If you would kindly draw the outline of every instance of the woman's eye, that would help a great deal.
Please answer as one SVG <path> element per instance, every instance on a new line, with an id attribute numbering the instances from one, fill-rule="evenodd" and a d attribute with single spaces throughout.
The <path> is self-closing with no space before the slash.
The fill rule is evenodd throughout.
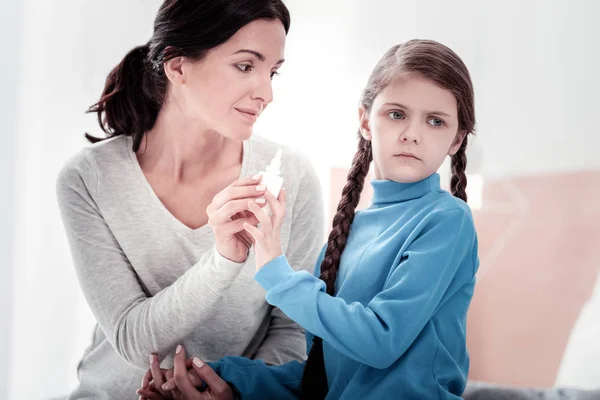
<path id="1" fill-rule="evenodd" d="M 242 71 L 243 72 L 249 72 L 252 70 L 253 66 L 248 64 L 236 64 L 236 67 Z"/>
<path id="2" fill-rule="evenodd" d="M 393 111 L 388 113 L 388 115 L 393 119 L 404 119 L 404 114 L 398 111 Z"/>

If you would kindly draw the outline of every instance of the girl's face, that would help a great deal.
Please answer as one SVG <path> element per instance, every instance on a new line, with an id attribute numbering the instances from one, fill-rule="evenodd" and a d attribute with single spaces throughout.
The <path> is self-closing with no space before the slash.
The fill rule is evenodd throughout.
<path id="1" fill-rule="evenodd" d="M 382 91 L 377 95 L 369 112 L 361 107 L 359 113 L 361 133 L 364 138 L 371 141 L 373 153 L 373 159 L 376 179 L 408 183 L 424 179 L 437 171 L 447 155 L 454 155 L 458 150 L 464 137 L 464 133 L 458 133 L 457 101 L 449 90 L 442 88 L 419 74 L 409 73 L 396 78 Z"/>
<path id="2" fill-rule="evenodd" d="M 248 139 L 252 134 L 254 123 L 269 103 L 273 100 L 272 79 L 283 62 L 286 37 L 284 26 L 279 20 L 256 20 L 243 27 L 226 42 L 208 52 L 205 58 L 199 62 L 193 62 L 180 57 L 166 63 L 165 71 L 171 83 L 168 99 L 178 108 L 190 125 L 197 125 L 207 130 L 213 130 L 228 138 L 243 140 Z"/>

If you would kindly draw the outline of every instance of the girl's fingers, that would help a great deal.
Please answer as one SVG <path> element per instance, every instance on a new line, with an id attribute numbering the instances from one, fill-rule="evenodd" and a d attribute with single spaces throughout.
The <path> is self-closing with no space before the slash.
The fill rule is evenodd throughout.
<path id="1" fill-rule="evenodd" d="M 279 196 L 276 199 L 268 190 L 265 194 L 265 198 L 271 209 L 273 214 L 272 219 L 272 229 L 275 229 L 280 226 L 282 222 L 285 215 L 286 197 L 286 193 L 285 189 L 281 189 Z"/>

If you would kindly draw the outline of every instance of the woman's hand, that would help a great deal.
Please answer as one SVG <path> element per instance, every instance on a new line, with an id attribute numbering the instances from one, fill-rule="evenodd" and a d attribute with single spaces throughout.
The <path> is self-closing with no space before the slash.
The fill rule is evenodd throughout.
<path id="1" fill-rule="evenodd" d="M 248 201 L 251 199 L 264 206 L 266 200 L 257 198 L 263 196 L 266 190 L 265 185 L 259 185 L 261 177 L 257 176 L 236 180 L 216 195 L 206 211 L 209 219 L 208 224 L 212 229 L 215 235 L 217 251 L 224 257 L 234 262 L 241 263 L 247 259 L 249 250 L 253 243 L 252 238 L 244 229 L 244 225 L 255 226 L 259 223 L 252 213 L 248 212 Z"/>
<path id="2" fill-rule="evenodd" d="M 212 368 L 195 357 L 192 362 L 185 359 L 185 350 L 180 346 L 174 360 L 173 376 L 162 386 L 163 390 L 176 392 L 183 400 L 234 400 L 234 393 L 230 386 L 217 375 Z M 200 385 L 194 383 L 190 377 L 194 377 L 197 379 L 206 383 L 206 389 L 201 392 L 196 388 Z"/>
<path id="3" fill-rule="evenodd" d="M 151 367 L 144 376 L 143 379 L 141 388 L 136 391 L 140 400 L 144 399 L 153 400 L 175 399 L 173 393 L 162 390 L 162 386 L 166 380 L 166 376 L 167 370 L 160 368 L 157 356 L 153 353 L 150 357 L 151 363 Z"/>
<path id="4" fill-rule="evenodd" d="M 142 387 L 136 392 L 140 396 L 140 400 L 144 399 L 155 400 L 175 399 L 176 400 L 181 399 L 181 394 L 176 388 L 172 390 L 167 390 L 163 389 L 164 384 L 174 377 L 174 367 L 168 370 L 160 368 L 157 357 L 153 354 L 151 357 L 151 367 L 144 376 L 142 383 Z M 190 357 L 185 363 L 190 380 L 195 387 L 201 387 L 203 383 L 202 379 L 197 374 L 192 368 L 192 360 Z"/>
<path id="5" fill-rule="evenodd" d="M 254 200 L 248 201 L 248 208 L 254 215 L 260 224 L 260 228 L 250 223 L 244 223 L 243 227 L 254 241 L 255 247 L 256 266 L 257 272 L 266 264 L 282 254 L 280 238 L 280 230 L 284 219 L 286 203 L 286 190 L 282 189 L 277 200 L 269 191 L 265 192 L 265 198 L 271 209 L 273 214 L 271 218 Z"/>

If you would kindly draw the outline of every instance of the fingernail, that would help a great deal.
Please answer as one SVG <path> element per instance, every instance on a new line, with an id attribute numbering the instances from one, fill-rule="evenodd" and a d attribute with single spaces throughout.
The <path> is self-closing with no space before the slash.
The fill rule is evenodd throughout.
<path id="1" fill-rule="evenodd" d="M 193 360 L 193 362 L 196 366 L 200 368 L 201 367 L 205 364 L 198 358 L 196 356 Z"/>
<path id="2" fill-rule="evenodd" d="M 168 383 L 164 383 L 166 384 L 163 384 L 162 389 L 166 391 L 169 391 L 173 389 L 174 388 L 170 386 L 172 385 Z"/>
<path id="3" fill-rule="evenodd" d="M 154 356 L 151 354 L 149 357 L 149 358 L 151 365 L 154 361 Z"/>
<path id="4" fill-rule="evenodd" d="M 264 191 L 266 189 L 265 185 L 258 185 L 256 188 L 257 191 Z"/>
<path id="5" fill-rule="evenodd" d="M 181 350 L 181 345 L 178 345 L 176 349 L 176 354 L 178 354 Z"/>
<path id="6" fill-rule="evenodd" d="M 261 176 L 260 174 L 257 174 L 253 176 L 252 179 L 255 180 L 259 180 Z"/>
<path id="7" fill-rule="evenodd" d="M 263 198 L 258 198 L 257 200 L 256 198 L 256 203 L 261 204 L 263 204 L 267 201 Z"/>

